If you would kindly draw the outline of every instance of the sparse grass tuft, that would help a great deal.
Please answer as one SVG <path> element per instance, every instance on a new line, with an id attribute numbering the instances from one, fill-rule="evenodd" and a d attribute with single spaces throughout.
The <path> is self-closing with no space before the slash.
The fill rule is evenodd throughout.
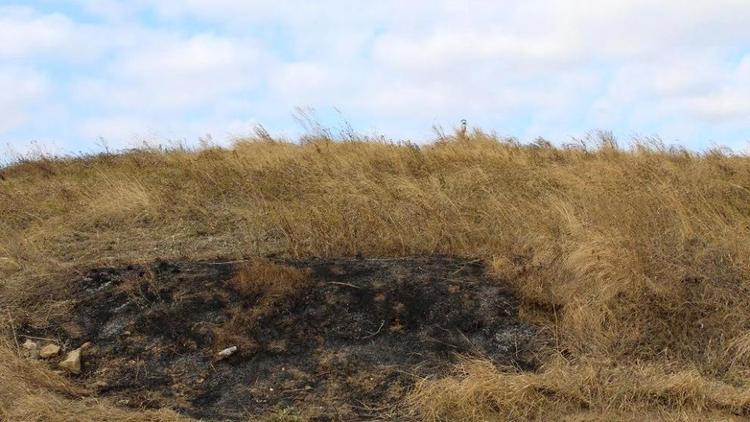
<path id="1" fill-rule="evenodd" d="M 214 330 L 215 336 L 214 347 L 217 351 L 227 347 L 239 346 L 239 354 L 252 354 L 258 346 L 252 339 L 253 335 L 249 335 L 259 318 L 269 315 L 274 312 L 279 312 L 288 301 L 296 296 L 311 283 L 312 279 L 309 270 L 295 268 L 287 265 L 275 263 L 265 258 L 253 258 L 248 261 L 240 264 L 231 282 L 232 288 L 245 297 L 254 298 L 256 302 L 250 310 L 239 306 L 234 307 L 231 312 L 233 316 L 229 321 Z M 272 348 L 284 348 L 284 344 L 274 344 Z"/>
<path id="2" fill-rule="evenodd" d="M 241 264 L 232 280 L 232 287 L 244 296 L 262 296 L 264 302 L 272 302 L 294 293 L 309 284 L 311 280 L 310 271 L 275 263 L 263 258 L 255 258 Z"/>
<path id="3" fill-rule="evenodd" d="M 274 411 L 270 414 L 263 418 L 263 422 L 303 422 L 308 420 L 302 416 L 300 412 L 295 409 L 291 408 L 281 408 Z"/>

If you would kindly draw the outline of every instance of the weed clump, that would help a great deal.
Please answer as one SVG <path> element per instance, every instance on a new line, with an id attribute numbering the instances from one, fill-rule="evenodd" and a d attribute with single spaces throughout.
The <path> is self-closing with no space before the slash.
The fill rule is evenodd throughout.
<path id="1" fill-rule="evenodd" d="M 312 283 L 311 270 L 295 268 L 284 264 L 276 263 L 264 258 L 253 258 L 240 264 L 234 276 L 230 282 L 231 287 L 246 299 L 251 299 L 255 300 L 255 306 L 249 309 L 238 304 L 230 311 L 231 317 L 228 321 L 214 330 L 214 347 L 216 351 L 229 347 L 237 346 L 239 350 L 238 356 L 248 356 L 255 352 L 260 345 L 248 335 L 261 317 L 270 317 L 275 313 L 282 312 L 288 304 L 307 287 Z M 283 343 L 278 343 L 277 348 L 284 349 Z"/>
<path id="2" fill-rule="evenodd" d="M 232 281 L 233 288 L 243 296 L 262 296 L 265 303 L 271 304 L 276 301 L 293 294 L 308 285 L 312 279 L 309 269 L 299 269 L 287 265 L 276 263 L 264 258 L 254 258 L 240 264 Z"/>

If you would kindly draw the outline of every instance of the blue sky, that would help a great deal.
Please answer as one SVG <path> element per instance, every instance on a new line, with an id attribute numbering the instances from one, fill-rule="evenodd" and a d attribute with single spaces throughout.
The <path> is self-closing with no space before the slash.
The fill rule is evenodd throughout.
<path id="1" fill-rule="evenodd" d="M 611 130 L 623 141 L 635 136 L 654 136 L 695 149 L 721 145 L 747 152 L 750 139 L 750 4 L 745 0 L 661 0 L 604 0 L 593 2 L 562 0 L 492 1 L 425 0 L 364 2 L 342 1 L 138 0 L 0 1 L 0 154 L 40 149 L 50 152 L 91 152 L 106 146 L 120 148 L 142 143 L 192 142 L 209 133 L 219 144 L 251 132 L 254 125 L 262 124 L 273 134 L 295 137 L 302 129 L 293 116 L 296 107 L 314 108 L 323 125 L 339 127 L 345 119 L 358 131 L 417 141 L 430 140 L 433 124 L 449 128 L 465 117 L 471 125 L 528 141 L 539 136 L 561 143 L 595 130 Z"/>

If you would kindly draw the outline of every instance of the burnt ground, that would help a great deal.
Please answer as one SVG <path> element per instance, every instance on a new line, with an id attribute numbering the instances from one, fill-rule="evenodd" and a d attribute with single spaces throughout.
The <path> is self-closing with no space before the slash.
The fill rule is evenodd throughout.
<path id="1" fill-rule="evenodd" d="M 121 406 L 144 408 L 169 407 L 188 415 L 209 420 L 245 420 L 288 408 L 313 420 L 399 419 L 405 416 L 400 402 L 417 379 L 446 375 L 461 356 L 483 356 L 498 364 L 533 369 L 535 345 L 540 341 L 533 328 L 517 319 L 517 301 L 501 281 L 489 277 L 479 262 L 443 257 L 418 257 L 386 259 L 347 258 L 329 259 L 273 259 L 274 263 L 304 269 L 311 281 L 294 292 L 264 303 L 261 295 L 242 294 L 231 284 L 238 262 L 159 262 L 147 267 L 99 268 L 70 283 L 75 304 L 73 311 L 44 330 L 26 329 L 28 334 L 56 338 L 67 352 L 87 341 L 95 345 L 84 352 L 82 373 L 72 378 L 91 388 L 96 396 L 111 398 Z M 217 352 L 234 344 L 238 351 L 227 359 L 218 359 Z M 239 316 L 250 312 L 266 303 L 254 320 L 245 322 Z M 227 335 L 226 326 L 233 327 L 232 335 Z M 49 363 L 59 363 L 64 354 Z"/>

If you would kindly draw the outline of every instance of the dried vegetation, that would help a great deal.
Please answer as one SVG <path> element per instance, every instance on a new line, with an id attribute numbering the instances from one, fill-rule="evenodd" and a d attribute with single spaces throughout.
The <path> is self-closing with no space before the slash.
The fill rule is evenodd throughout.
<path id="1" fill-rule="evenodd" d="M 424 380 L 407 400 L 416 418 L 429 420 L 622 419 L 741 419 L 750 416 L 750 158 L 718 150 L 697 154 L 669 148 L 651 140 L 620 149 L 610 136 L 557 149 L 541 141 L 528 146 L 479 132 L 444 138 L 431 145 L 394 144 L 376 140 L 311 137 L 296 145 L 267 138 L 239 140 L 231 149 L 178 150 L 142 150 L 74 159 L 24 160 L 0 170 L 0 271 L 3 307 L 19 322 L 41 325 L 53 313 L 66 312 L 65 275 L 94 266 L 167 259 L 260 256 L 273 253 L 294 256 L 386 256 L 444 254 L 485 259 L 500 278 L 510 280 L 522 302 L 522 317 L 547 328 L 556 340 L 544 366 L 534 374 L 500 369 L 481 361 L 467 361 L 449 378 Z M 104 401 L 80 400 L 78 388 L 36 364 L 16 358 L 9 320 L 5 322 L 0 361 L 0 420 L 178 420 L 171 412 L 127 413 Z M 239 279 L 236 288 L 246 294 L 271 293 L 270 297 L 283 297 L 288 287 Z M 290 287 L 305 281 L 303 273 L 283 274 Z M 255 262 L 262 271 L 280 271 Z"/>

